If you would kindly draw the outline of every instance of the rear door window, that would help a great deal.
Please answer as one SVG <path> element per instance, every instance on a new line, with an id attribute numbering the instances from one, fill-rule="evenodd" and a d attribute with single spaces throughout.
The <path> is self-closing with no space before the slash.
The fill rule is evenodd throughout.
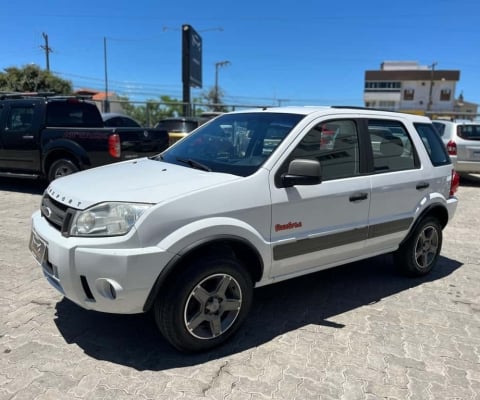
<path id="1" fill-rule="evenodd" d="M 419 168 L 419 161 L 407 130 L 401 122 L 392 120 L 380 120 L 372 119 L 368 121 L 368 130 L 372 149 L 374 165 L 374 169 L 376 173 L 390 172 L 404 170 Z"/>

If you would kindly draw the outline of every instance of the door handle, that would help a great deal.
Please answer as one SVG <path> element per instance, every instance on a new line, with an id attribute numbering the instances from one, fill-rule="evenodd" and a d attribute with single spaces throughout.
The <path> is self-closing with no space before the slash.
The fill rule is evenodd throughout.
<path id="1" fill-rule="evenodd" d="M 22 139 L 32 139 L 35 137 L 32 135 L 26 135 L 22 136 Z"/>
<path id="2" fill-rule="evenodd" d="M 354 194 L 349 197 L 350 202 L 354 202 L 358 201 L 365 200 L 368 198 L 368 193 L 361 192 L 359 193 Z"/>
<path id="3" fill-rule="evenodd" d="M 416 189 L 418 190 L 422 190 L 427 188 L 429 187 L 429 183 L 427 182 L 421 182 L 416 185 Z"/>

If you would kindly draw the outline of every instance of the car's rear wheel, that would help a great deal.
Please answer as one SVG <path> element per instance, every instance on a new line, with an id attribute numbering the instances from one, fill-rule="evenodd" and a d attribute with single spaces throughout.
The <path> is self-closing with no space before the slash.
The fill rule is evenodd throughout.
<path id="1" fill-rule="evenodd" d="M 74 162 L 69 159 L 65 158 L 61 158 L 53 162 L 49 169 L 48 174 L 48 179 L 50 182 L 56 179 L 79 171 L 78 166 Z"/>
<path id="2" fill-rule="evenodd" d="M 399 270 L 410 276 L 423 276 L 430 272 L 436 263 L 440 253 L 442 245 L 442 228 L 438 220 L 433 217 L 427 217 L 419 223 L 408 240 L 404 242 L 394 254 L 395 259 L 395 263 Z"/>
<path id="3" fill-rule="evenodd" d="M 168 342 L 180 351 L 189 352 L 195 352 L 207 350 L 223 343 L 235 333 L 243 322 L 251 306 L 253 294 L 253 284 L 250 276 L 238 260 L 234 258 L 220 256 L 213 258 L 197 260 L 188 265 L 185 270 L 177 271 L 175 276 L 162 289 L 154 304 L 154 311 L 156 323 L 162 334 Z"/>

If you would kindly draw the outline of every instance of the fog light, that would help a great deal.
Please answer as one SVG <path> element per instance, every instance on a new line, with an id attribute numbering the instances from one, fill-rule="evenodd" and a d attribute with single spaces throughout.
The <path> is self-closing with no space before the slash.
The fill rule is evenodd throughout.
<path id="1" fill-rule="evenodd" d="M 120 294 L 123 290 L 122 286 L 117 282 L 111 279 L 104 278 L 100 278 L 95 281 L 95 287 L 98 292 L 105 298 L 110 300 L 114 300 L 118 298 Z"/>

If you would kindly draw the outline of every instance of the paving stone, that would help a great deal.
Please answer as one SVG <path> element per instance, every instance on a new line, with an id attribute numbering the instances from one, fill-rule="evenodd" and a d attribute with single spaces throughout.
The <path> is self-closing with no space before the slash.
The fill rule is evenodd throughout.
<path id="1" fill-rule="evenodd" d="M 437 269 L 425 278 L 409 279 L 396 275 L 390 256 L 382 256 L 257 290 L 253 309 L 242 331 L 223 347 L 204 354 L 192 355 L 181 354 L 167 346 L 147 316 L 116 316 L 84 311 L 67 301 L 48 284 L 27 250 L 31 213 L 38 207 L 40 195 L 28 192 L 28 183 L 18 183 L 21 190 L 0 190 L 1 204 L 15 204 L 15 212 L 2 208 L 0 267 L 0 400 L 99 399 L 170 400 L 180 399 L 259 400 L 275 399 L 288 400 L 326 399 L 345 400 L 409 400 L 480 399 L 480 247 L 477 240 L 467 241 L 464 237 L 475 237 L 480 220 L 477 210 L 480 199 L 480 185 L 462 186 L 459 193 L 460 203 L 455 218 L 444 232 L 444 249 Z"/>

